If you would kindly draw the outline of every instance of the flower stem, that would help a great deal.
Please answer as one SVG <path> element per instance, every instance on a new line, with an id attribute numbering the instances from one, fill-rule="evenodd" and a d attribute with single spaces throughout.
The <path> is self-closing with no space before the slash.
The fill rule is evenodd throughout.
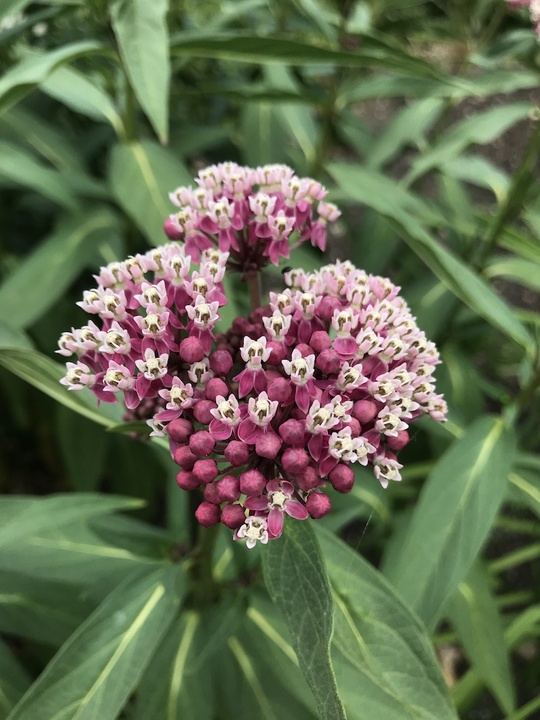
<path id="1" fill-rule="evenodd" d="M 203 607 L 212 603 L 216 597 L 217 591 L 217 587 L 213 575 L 213 551 L 217 539 L 219 528 L 219 524 L 207 528 L 200 525 L 199 540 L 195 553 L 195 562 L 192 568 L 192 573 L 194 584 L 193 596 L 197 607 Z"/>
<path id="2" fill-rule="evenodd" d="M 250 299 L 250 310 L 253 311 L 260 307 L 261 307 L 261 277 L 259 271 L 256 270 L 247 272 L 245 276 L 248 287 Z"/>

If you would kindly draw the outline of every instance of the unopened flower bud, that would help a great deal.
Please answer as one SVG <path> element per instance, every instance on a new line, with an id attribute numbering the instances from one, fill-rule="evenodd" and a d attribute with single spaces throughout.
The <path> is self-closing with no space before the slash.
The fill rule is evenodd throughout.
<path id="1" fill-rule="evenodd" d="M 270 400 L 276 400 L 281 404 L 286 403 L 289 399 L 293 390 L 290 380 L 282 377 L 278 377 L 270 381 L 267 388 L 267 393 Z"/>
<path id="2" fill-rule="evenodd" d="M 274 433 L 268 432 L 257 436 L 255 446 L 256 453 L 263 458 L 274 459 L 280 450 L 282 443 L 281 439 Z"/>
<path id="3" fill-rule="evenodd" d="M 305 423 L 300 420 L 296 420 L 292 418 L 283 423 L 279 428 L 279 433 L 284 442 L 288 445 L 293 446 L 301 446 L 304 444 L 305 428 Z"/>
<path id="4" fill-rule="evenodd" d="M 351 414 L 355 418 L 362 424 L 366 424 L 370 422 L 374 419 L 378 412 L 376 404 L 369 400 L 359 400 L 354 403 Z"/>
<path id="5" fill-rule="evenodd" d="M 207 384 L 205 390 L 205 395 L 208 400 L 215 401 L 218 395 L 225 397 L 227 397 L 229 393 L 229 387 L 222 379 L 218 378 L 212 378 Z"/>
<path id="6" fill-rule="evenodd" d="M 341 305 L 340 301 L 337 297 L 331 296 L 324 296 L 320 302 L 317 309 L 317 313 L 319 317 L 328 322 L 332 320 L 335 310 L 341 310 Z"/>
<path id="7" fill-rule="evenodd" d="M 239 479 L 231 475 L 227 475 L 216 482 L 217 492 L 221 502 L 234 502 L 238 500 L 240 495 Z"/>
<path id="8" fill-rule="evenodd" d="M 347 493 L 351 490 L 354 484 L 355 477 L 354 472 L 351 467 L 343 463 L 339 463 L 329 474 L 329 479 L 332 485 L 338 492 Z"/>
<path id="9" fill-rule="evenodd" d="M 225 459 L 234 467 L 238 467 L 244 464 L 248 461 L 250 453 L 249 447 L 243 442 L 235 440 L 231 440 L 227 445 L 224 452 Z"/>
<path id="10" fill-rule="evenodd" d="M 201 361 L 204 358 L 205 354 L 203 346 L 199 338 L 193 337 L 188 337 L 181 341 L 179 348 L 179 354 L 182 359 L 190 364 Z"/>
<path id="11" fill-rule="evenodd" d="M 398 432 L 397 436 L 387 436 L 386 440 L 389 447 L 396 452 L 400 450 L 405 447 L 408 443 L 410 439 L 409 434 L 407 430 L 402 430 Z"/>
<path id="12" fill-rule="evenodd" d="M 309 465 L 310 459 L 304 448 L 298 448 L 290 447 L 285 450 L 281 458 L 281 463 L 285 471 L 292 474 L 298 473 L 305 469 Z"/>
<path id="13" fill-rule="evenodd" d="M 357 419 L 355 418 L 351 418 L 351 419 L 347 424 L 347 428 L 348 426 L 351 430 L 351 437 L 358 437 L 361 433 L 361 426 Z"/>
<path id="14" fill-rule="evenodd" d="M 186 490 L 194 490 L 199 486 L 200 482 L 196 476 L 191 471 L 181 470 L 176 477 L 177 483 L 180 488 Z"/>
<path id="15" fill-rule="evenodd" d="M 341 359 L 337 352 L 331 349 L 324 349 L 318 356 L 315 364 L 317 368 L 326 375 L 339 373 L 342 363 Z"/>
<path id="16" fill-rule="evenodd" d="M 331 500 L 325 493 L 319 492 L 312 492 L 308 497 L 306 503 L 306 507 L 309 513 L 315 520 L 323 517 L 331 511 Z"/>
<path id="17" fill-rule="evenodd" d="M 267 364 L 275 366 L 279 366 L 283 359 L 287 358 L 287 350 L 283 342 L 279 342 L 271 341 L 267 343 L 267 348 L 271 351 L 267 361 Z"/>
<path id="18" fill-rule="evenodd" d="M 211 459 L 198 459 L 194 464 L 192 469 L 194 474 L 200 482 L 206 485 L 214 480 L 219 475 L 219 471 L 215 460 Z"/>
<path id="19" fill-rule="evenodd" d="M 172 240 L 176 240 L 182 238 L 183 234 L 177 222 L 176 224 L 170 216 L 163 224 L 163 229 L 168 238 Z"/>
<path id="20" fill-rule="evenodd" d="M 253 469 L 244 472 L 239 476 L 240 490 L 243 494 L 257 497 L 262 493 L 266 485 L 266 480 L 260 471 Z"/>
<path id="21" fill-rule="evenodd" d="M 203 495 L 204 495 L 204 500 L 215 505 L 220 505 L 221 502 L 217 488 L 216 483 L 212 482 L 205 486 Z"/>
<path id="22" fill-rule="evenodd" d="M 240 504 L 230 504 L 224 506 L 221 512 L 221 522 L 230 529 L 237 529 L 245 522 L 245 510 Z"/>
<path id="23" fill-rule="evenodd" d="M 193 426 L 191 422 L 184 418 L 177 418 L 168 423 L 166 430 L 169 436 L 174 442 L 182 444 L 186 443 L 189 437 L 193 432 Z"/>
<path id="24" fill-rule="evenodd" d="M 233 360 L 230 352 L 224 349 L 218 349 L 210 357 L 210 367 L 213 372 L 219 375 L 225 375 L 229 373 L 233 366 Z"/>
<path id="25" fill-rule="evenodd" d="M 322 482 L 319 472 L 311 465 L 310 465 L 303 470 L 295 475 L 295 479 L 301 490 L 308 491 L 320 486 Z"/>
<path id="26" fill-rule="evenodd" d="M 319 331 L 315 331 L 312 335 L 309 344 L 313 350 L 317 353 L 321 353 L 322 351 L 330 348 L 332 343 L 329 334 L 325 331 L 321 330 Z"/>
<path id="27" fill-rule="evenodd" d="M 180 466 L 184 470 L 191 470 L 196 462 L 197 458 L 192 452 L 188 446 L 184 445 L 176 449 L 174 453 L 174 460 L 176 464 Z"/>
<path id="28" fill-rule="evenodd" d="M 196 420 L 200 423 L 204 425 L 208 425 L 212 421 L 213 417 L 210 411 L 216 408 L 216 403 L 212 401 L 208 400 L 199 400 L 193 409 L 193 414 Z"/>
<path id="29" fill-rule="evenodd" d="M 295 349 L 300 353 L 300 356 L 305 358 L 313 355 L 313 348 L 309 345 L 305 343 L 300 343 L 297 345 L 295 345 Z"/>
<path id="30" fill-rule="evenodd" d="M 199 457 L 207 456 L 211 454 L 215 446 L 215 440 L 209 432 L 201 430 L 191 435 L 189 439 L 189 446 L 192 452 Z"/>
<path id="31" fill-rule="evenodd" d="M 209 502 L 202 502 L 198 507 L 195 513 L 196 518 L 199 523 L 205 527 L 209 527 L 219 522 L 220 516 L 220 511 L 218 506 Z"/>

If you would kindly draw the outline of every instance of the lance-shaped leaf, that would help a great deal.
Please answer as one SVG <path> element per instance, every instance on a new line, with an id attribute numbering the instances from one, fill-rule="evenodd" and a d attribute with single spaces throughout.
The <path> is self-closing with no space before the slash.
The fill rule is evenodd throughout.
<path id="1" fill-rule="evenodd" d="M 316 701 L 318 713 L 321 720 L 343 720 L 346 716 L 338 691 L 330 655 L 330 646 L 333 630 L 333 602 L 326 572 L 318 544 L 310 524 L 292 521 L 287 523 L 284 534 L 280 539 L 270 543 L 263 553 L 263 567 L 266 584 L 273 602 L 277 605 L 283 614 L 300 667 Z"/>
<path id="2" fill-rule="evenodd" d="M 505 643 L 503 626 L 496 602 L 490 590 L 488 574 L 479 563 L 474 565 L 466 579 L 462 581 L 446 607 L 446 614 L 456 629 L 460 640 L 471 662 L 486 685 L 494 695 L 505 715 L 511 713 L 515 708 L 515 691 L 510 670 L 508 654 Z"/>
<path id="3" fill-rule="evenodd" d="M 0 639 L 0 720 L 6 720 L 13 708 L 31 684 L 30 677 L 17 660 L 15 656 L 4 642 Z"/>
<path id="4" fill-rule="evenodd" d="M 185 591 L 184 573 L 179 566 L 169 566 L 126 583 L 114 590 L 61 648 L 12 713 L 11 720 L 99 720 L 115 720 L 142 675 L 152 656 L 171 624 Z"/>
<path id="5" fill-rule="evenodd" d="M 382 575 L 331 533 L 317 525 L 317 533 L 326 562 L 331 583 L 335 593 L 336 618 L 332 654 L 342 698 L 351 720 L 387 720 L 394 717 L 403 720 L 457 720 L 428 635 L 416 616 L 410 611 Z"/>
<path id="6" fill-rule="evenodd" d="M 166 17 L 168 6 L 167 0 L 117 0 L 111 7 L 112 24 L 126 72 L 136 96 L 162 142 L 166 142 L 168 134 L 168 105 L 170 74 L 169 41 Z"/>
<path id="7" fill-rule="evenodd" d="M 163 230 L 163 223 L 175 209 L 168 197 L 169 193 L 179 186 L 192 182 L 191 176 L 173 153 L 150 141 L 113 146 L 110 161 L 109 178 L 112 191 L 123 210 L 134 221 L 151 245 L 158 245 L 166 239 Z"/>
<path id="8" fill-rule="evenodd" d="M 385 573 L 403 597 L 429 627 L 433 626 L 439 617 L 443 605 L 467 574 L 488 534 L 505 494 L 516 441 L 499 418 L 481 417 L 466 429 L 462 437 L 453 443 L 431 472 L 421 494 L 403 541 L 386 560 Z"/>

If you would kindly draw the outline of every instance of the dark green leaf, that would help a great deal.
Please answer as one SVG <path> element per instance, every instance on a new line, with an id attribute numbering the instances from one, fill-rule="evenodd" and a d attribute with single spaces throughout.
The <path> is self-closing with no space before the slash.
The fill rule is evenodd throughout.
<path id="1" fill-rule="evenodd" d="M 481 417 L 465 430 L 464 435 L 452 445 L 435 466 L 424 486 L 404 539 L 391 558 L 387 558 L 385 572 L 405 600 L 419 615 L 428 627 L 432 627 L 439 617 L 443 605 L 466 575 L 485 540 L 505 494 L 514 448 L 514 439 L 500 419 Z"/>
<path id="2" fill-rule="evenodd" d="M 330 645 L 333 629 L 333 604 L 325 568 L 317 541 L 309 522 L 288 522 L 282 537 L 278 540 L 270 543 L 263 554 L 263 567 L 265 579 L 270 595 L 283 614 L 303 674 L 315 698 L 320 720 L 345 719 L 345 713 L 338 691 L 330 657 Z"/>
<path id="3" fill-rule="evenodd" d="M 0 639 L 0 720 L 6 720 L 15 705 L 26 691 L 31 683 L 30 677 L 17 660 L 14 654 L 4 642 Z"/>
<path id="4" fill-rule="evenodd" d="M 92 422 L 78 413 L 74 413 L 62 405 L 57 405 L 57 412 L 56 423 L 59 448 L 73 488 L 78 491 L 85 492 L 98 490 L 99 482 L 103 469 L 108 446 L 108 438 L 101 427 Z"/>

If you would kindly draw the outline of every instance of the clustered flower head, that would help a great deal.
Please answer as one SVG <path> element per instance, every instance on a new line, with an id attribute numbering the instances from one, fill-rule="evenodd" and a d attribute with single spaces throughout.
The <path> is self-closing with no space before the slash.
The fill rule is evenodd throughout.
<path id="1" fill-rule="evenodd" d="M 507 0 L 508 4 L 511 8 L 516 8 L 525 7 L 529 8 L 530 17 L 536 33 L 540 38 L 540 0 Z"/>
<path id="2" fill-rule="evenodd" d="M 204 234 L 210 245 L 173 242 L 100 269 L 95 289 L 85 292 L 79 305 L 95 318 L 83 327 L 61 335 L 58 353 L 77 356 L 62 381 L 71 391 L 89 387 L 101 401 L 116 402 L 120 395 L 133 417 L 146 418 L 154 435 L 166 435 L 178 470 L 177 481 L 181 489 L 201 491 L 204 497 L 195 514 L 204 527 L 221 522 L 250 547 L 281 536 L 285 514 L 299 520 L 324 517 L 331 509 L 328 486 L 345 494 L 353 488 L 356 464 L 370 467 L 383 487 L 402 478 L 396 453 L 409 442 L 409 424 L 426 413 L 439 422 L 445 419 L 446 403 L 435 391 L 433 372 L 440 359 L 434 344 L 426 339 L 396 287 L 386 278 L 366 274 L 348 262 L 336 262 L 309 274 L 300 269 L 284 272 L 286 288 L 269 294 L 268 303 L 233 321 L 229 331 L 217 335 L 215 325 L 226 302 L 222 280 L 232 254 L 240 265 L 242 248 L 221 240 L 219 232 Z M 276 189 L 293 176 L 290 169 L 273 166 L 251 170 L 227 164 L 201 172 L 199 178 L 220 178 L 220 194 L 227 182 L 239 197 L 244 192 L 244 239 L 258 238 L 248 247 L 270 252 L 271 236 L 257 235 L 246 209 L 259 203 L 261 183 L 270 197 L 283 198 Z M 292 216 L 298 227 L 298 205 Z M 250 183 L 230 180 L 238 175 Z"/>
<path id="3" fill-rule="evenodd" d="M 309 178 L 298 178 L 290 167 L 283 165 L 268 165 L 254 169 L 230 162 L 211 166 L 201 170 L 195 180 L 197 187 L 179 187 L 170 194 L 170 200 L 180 209 L 166 220 L 164 229 L 169 239 L 184 240 L 187 253 L 197 262 L 202 251 L 218 246 L 221 252 L 229 252 L 229 267 L 244 271 L 257 270 L 270 261 L 277 266 L 280 257 L 288 258 L 290 249 L 307 240 L 324 251 L 326 244 L 326 227 L 328 222 L 336 220 L 341 213 L 336 206 L 324 201 L 328 191 L 318 182 Z"/>

